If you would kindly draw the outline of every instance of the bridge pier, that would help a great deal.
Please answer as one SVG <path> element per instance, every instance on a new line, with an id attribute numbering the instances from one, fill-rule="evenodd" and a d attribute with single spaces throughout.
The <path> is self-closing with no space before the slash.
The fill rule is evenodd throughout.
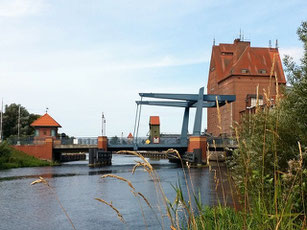
<path id="1" fill-rule="evenodd" d="M 106 151 L 107 151 L 107 145 L 108 143 L 107 136 L 98 136 L 98 140 L 97 145 L 98 149 L 100 149 Z"/>
<path id="2" fill-rule="evenodd" d="M 187 152 L 190 153 L 192 153 L 200 151 L 201 153 L 202 162 L 206 163 L 207 159 L 207 140 L 206 136 L 191 136 L 189 139 L 188 148 Z"/>
<path id="3" fill-rule="evenodd" d="M 112 163 L 112 153 L 110 152 L 105 151 L 101 149 L 93 148 L 95 149 L 91 148 L 93 149 L 89 149 L 89 167 L 98 167 L 102 166 L 111 165 Z"/>

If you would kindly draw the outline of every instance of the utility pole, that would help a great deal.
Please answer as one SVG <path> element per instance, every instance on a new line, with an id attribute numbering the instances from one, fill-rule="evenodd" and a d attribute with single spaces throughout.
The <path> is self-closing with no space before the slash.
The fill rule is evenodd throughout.
<path id="1" fill-rule="evenodd" d="M 0 144 L 2 142 L 3 138 L 3 97 L 2 100 L 1 108 L 0 121 Z"/>
<path id="2" fill-rule="evenodd" d="M 106 121 L 103 111 L 102 114 L 102 136 L 106 136 Z"/>
<path id="3" fill-rule="evenodd" d="M 20 123 L 21 111 L 21 107 L 19 104 L 18 115 L 18 144 L 20 144 Z"/>

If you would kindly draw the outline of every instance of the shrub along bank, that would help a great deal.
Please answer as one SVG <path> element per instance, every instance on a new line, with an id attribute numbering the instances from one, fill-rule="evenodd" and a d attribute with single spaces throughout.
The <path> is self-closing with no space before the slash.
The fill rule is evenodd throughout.
<path id="1" fill-rule="evenodd" d="M 301 61 L 301 65 L 296 65 L 290 57 L 284 58 L 285 71 L 291 87 L 287 92 L 284 88 L 275 99 L 275 103 L 271 104 L 269 88 L 264 94 L 266 101 L 266 107 L 257 106 L 255 114 L 246 116 L 241 123 L 235 127 L 235 137 L 238 143 L 238 148 L 229 160 L 227 166 L 238 191 L 241 205 L 240 212 L 220 205 L 216 207 L 206 207 L 201 210 L 196 220 L 190 215 L 188 229 L 259 229 L 263 230 L 272 229 L 278 230 L 285 229 L 307 229 L 307 128 L 307 21 L 302 23 L 297 32 L 299 39 L 304 43 L 304 55 Z M 276 84 L 271 71 L 271 83 Z M 277 85 L 275 90 L 282 90 Z"/>

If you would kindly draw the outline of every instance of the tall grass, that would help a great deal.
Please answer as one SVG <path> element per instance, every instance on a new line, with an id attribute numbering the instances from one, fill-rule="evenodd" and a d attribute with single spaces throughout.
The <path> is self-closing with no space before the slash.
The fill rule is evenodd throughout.
<path id="1" fill-rule="evenodd" d="M 272 79 L 274 67 L 274 62 L 273 62 L 268 89 L 263 92 L 266 100 L 264 107 L 260 108 L 259 104 L 256 105 L 256 114 L 244 116 L 242 124 L 235 126 L 235 137 L 238 143 L 238 148 L 234 153 L 232 158 L 228 165 L 231 170 L 233 178 L 244 197 L 242 201 L 245 214 L 257 219 L 258 224 L 257 229 L 302 229 L 306 228 L 306 177 L 307 173 L 305 161 L 307 155 L 301 149 L 300 139 L 290 127 L 295 119 L 290 120 L 284 119 L 289 112 L 283 104 L 287 104 L 287 98 L 281 100 L 281 97 L 276 72 L 274 81 Z M 275 81 L 275 88 L 276 94 L 274 105 L 272 101 L 271 89 Z M 244 217 L 244 228 L 247 228 L 248 224 L 247 219 Z"/>

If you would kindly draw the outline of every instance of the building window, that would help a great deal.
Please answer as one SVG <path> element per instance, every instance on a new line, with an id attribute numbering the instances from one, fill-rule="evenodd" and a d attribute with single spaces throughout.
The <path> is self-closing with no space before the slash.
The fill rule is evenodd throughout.
<path id="1" fill-rule="evenodd" d="M 255 107 L 257 104 L 257 98 L 251 98 L 251 107 Z M 263 99 L 262 98 L 258 98 L 258 103 L 260 106 L 263 105 Z"/>
<path id="2" fill-rule="evenodd" d="M 241 69 L 241 73 L 249 73 L 249 70 L 247 69 Z"/>
<path id="3" fill-rule="evenodd" d="M 47 132 L 45 131 L 42 133 L 45 135 L 47 135 Z"/>
<path id="4" fill-rule="evenodd" d="M 56 135 L 56 130 L 51 130 L 51 136 L 55 137 Z"/>
<path id="5" fill-rule="evenodd" d="M 259 72 L 261 74 L 266 74 L 268 72 L 266 70 L 262 69 L 260 69 Z"/>
<path id="6" fill-rule="evenodd" d="M 35 132 L 35 136 L 39 136 L 39 130 L 36 129 Z"/>
<path id="7" fill-rule="evenodd" d="M 222 52 L 222 55 L 233 55 L 233 52 Z"/>

